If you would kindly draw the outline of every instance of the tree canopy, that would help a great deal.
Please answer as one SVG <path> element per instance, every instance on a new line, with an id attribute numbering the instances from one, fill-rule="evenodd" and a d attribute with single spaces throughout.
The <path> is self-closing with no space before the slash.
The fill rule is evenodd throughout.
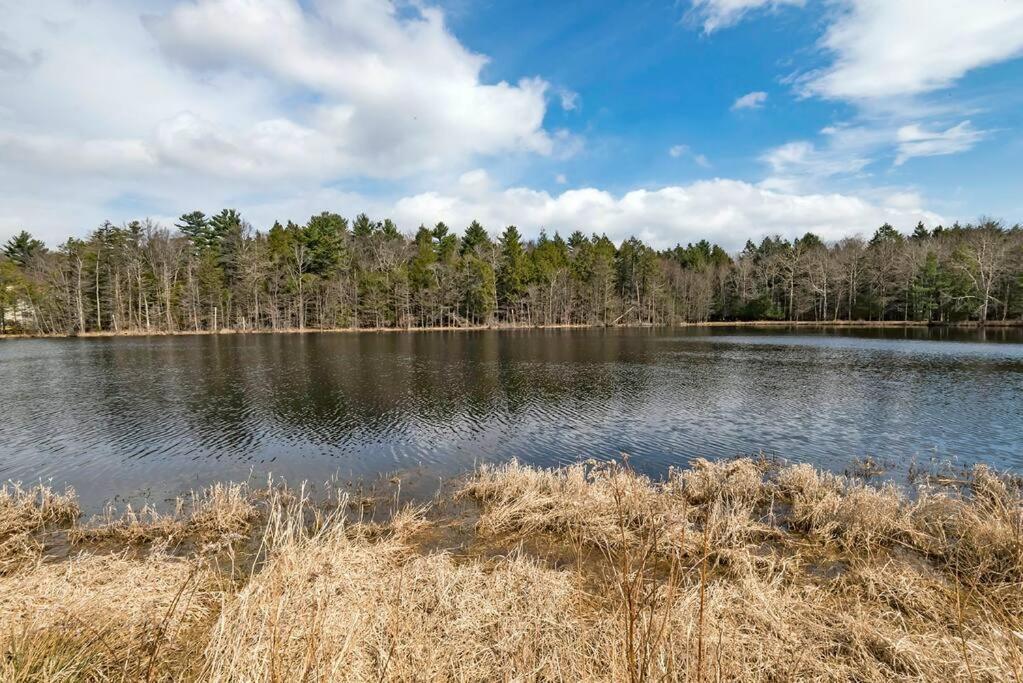
<path id="1" fill-rule="evenodd" d="M 1023 231 L 986 218 L 974 224 L 929 229 L 921 223 L 907 237 L 887 223 L 877 228 L 870 239 L 849 238 L 830 244 L 811 232 L 791 241 L 777 235 L 750 241 L 734 256 L 707 240 L 659 250 L 634 237 L 615 244 L 606 235 L 575 230 L 566 238 L 542 229 L 535 240 L 526 240 L 516 226 L 506 226 L 495 238 L 476 220 L 459 232 L 442 222 L 405 237 L 390 219 L 377 221 L 362 213 L 350 220 L 335 212 L 322 212 L 301 223 L 276 223 L 264 231 L 254 229 L 236 210 L 226 209 L 210 215 L 198 210 L 183 214 L 171 230 L 149 221 L 101 225 L 85 239 L 70 239 L 53 250 L 24 230 L 7 241 L 0 256 L 0 329 L 58 333 L 113 331 L 448 326 L 503 324 L 672 324 L 713 320 L 921 320 L 943 322 L 1023 318 Z"/>

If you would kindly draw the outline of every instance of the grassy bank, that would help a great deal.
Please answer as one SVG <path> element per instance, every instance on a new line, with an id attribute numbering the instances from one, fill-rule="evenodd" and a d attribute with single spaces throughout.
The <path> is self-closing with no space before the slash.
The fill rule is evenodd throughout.
<path id="1" fill-rule="evenodd" d="M 745 459 L 722 463 L 698 462 L 658 483 L 632 473 L 626 466 L 593 463 L 550 471 L 510 465 L 482 468 L 428 506 L 400 509 L 384 521 L 365 521 L 365 506 L 342 499 L 315 502 L 301 490 L 218 486 L 185 500 L 173 514 L 145 510 L 81 521 L 73 493 L 8 486 L 0 496 L 0 679 L 13 681 L 142 680 L 272 681 L 326 680 L 1021 680 L 1023 676 L 1023 501 L 1020 482 L 980 466 L 911 492 L 794 466 Z"/>

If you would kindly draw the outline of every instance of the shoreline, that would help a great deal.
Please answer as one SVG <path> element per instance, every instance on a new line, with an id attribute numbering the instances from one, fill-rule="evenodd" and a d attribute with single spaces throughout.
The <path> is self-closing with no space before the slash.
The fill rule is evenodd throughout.
<path id="1" fill-rule="evenodd" d="M 2 486 L 0 498 L 0 679 L 35 681 L 42 670 L 53 680 L 466 680 L 1007 680 L 1023 673 L 1023 551 L 1018 530 L 1023 521 L 1023 481 L 979 465 L 963 471 L 962 479 L 923 485 L 914 498 L 864 477 L 831 474 L 811 467 L 747 458 L 718 462 L 699 460 L 661 482 L 644 477 L 621 464 L 597 461 L 547 470 L 512 463 L 480 466 L 427 503 L 411 506 L 383 500 L 384 515 L 368 514 L 363 499 L 346 495 L 315 502 L 307 490 L 218 483 L 183 500 L 168 515 L 144 508 L 83 519 L 73 491 Z"/>
<path id="2" fill-rule="evenodd" d="M 679 323 L 672 325 L 633 324 L 627 325 L 608 325 L 573 323 L 545 325 L 513 324 L 407 327 L 287 328 L 241 330 L 226 327 L 220 330 L 132 331 L 93 331 L 63 334 L 32 334 L 26 333 L 0 334 L 0 340 L 28 339 L 126 338 L 200 336 L 259 335 L 286 334 L 335 334 L 445 332 L 512 331 L 531 331 L 575 329 L 654 329 L 719 328 L 755 328 L 886 329 L 921 328 L 978 330 L 1023 328 L 1023 320 L 989 321 L 985 324 L 974 321 L 951 323 L 936 323 L 928 321 L 852 321 L 840 320 L 836 321 L 712 321 Z"/>

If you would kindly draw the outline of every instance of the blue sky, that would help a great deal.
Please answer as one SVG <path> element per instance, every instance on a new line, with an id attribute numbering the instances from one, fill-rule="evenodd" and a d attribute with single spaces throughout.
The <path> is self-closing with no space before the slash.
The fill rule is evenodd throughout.
<path id="1" fill-rule="evenodd" d="M 660 247 L 707 237 L 735 249 L 748 238 L 815 231 L 828 239 L 870 232 L 885 220 L 907 230 L 919 220 L 932 224 L 992 215 L 1012 223 L 1022 219 L 1023 3 L 994 0 L 710 0 L 576 3 L 443 0 L 438 4 L 348 0 L 55 0 L 43 4 L 0 0 L 0 240 L 23 227 L 53 243 L 70 234 L 83 235 L 100 223 L 149 216 L 168 223 L 185 210 L 238 207 L 256 228 L 326 210 L 394 217 L 405 231 L 440 219 L 458 227 L 477 217 L 494 233 L 513 222 L 531 236 L 540 230 L 605 232 L 617 240 L 635 234 Z"/>
<path id="2" fill-rule="evenodd" d="M 644 185 L 683 183 L 716 175 L 759 183 L 769 171 L 759 159 L 766 150 L 798 139 L 821 143 L 823 128 L 856 120 L 859 110 L 854 102 L 804 96 L 787 81 L 792 75 L 827 68 L 833 59 L 816 43 L 845 7 L 840 3 L 809 3 L 752 11 L 735 25 L 707 33 L 687 6 L 672 2 L 592 3 L 583 17 L 577 9 L 549 2 L 454 4 L 448 13 L 453 27 L 473 49 L 489 53 L 494 59 L 484 72 L 497 79 L 511 79 L 515 73 L 543 73 L 551 82 L 579 93 L 579 111 L 550 111 L 549 120 L 600 143 L 558 166 L 579 182 L 619 190 Z M 882 150 L 867 168 L 871 180 L 836 179 L 833 188 L 865 188 L 886 184 L 919 188 L 948 214 L 970 218 L 985 210 L 1017 219 L 1023 207 L 1023 180 L 1015 162 L 1023 148 L 1019 132 L 1023 102 L 1023 59 L 1010 58 L 966 71 L 952 86 L 927 95 L 924 100 L 956 99 L 961 117 L 990 132 L 965 153 L 913 158 L 895 167 L 896 150 Z M 736 99 L 749 92 L 763 92 L 768 96 L 758 108 L 730 110 Z M 678 143 L 707 158 L 709 165 L 697 164 L 690 153 L 674 159 L 663 152 Z M 954 111 L 937 120 L 959 123 Z M 968 12 L 969 3 L 960 2 L 961 11 Z"/>

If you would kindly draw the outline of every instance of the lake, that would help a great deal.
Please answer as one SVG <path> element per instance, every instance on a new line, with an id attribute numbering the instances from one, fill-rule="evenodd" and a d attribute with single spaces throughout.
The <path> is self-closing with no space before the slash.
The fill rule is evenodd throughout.
<path id="1" fill-rule="evenodd" d="M 399 471 L 423 491 L 483 460 L 519 459 L 543 466 L 628 453 L 635 468 L 655 475 L 695 457 L 717 458 L 763 452 L 840 471 L 867 454 L 887 463 L 895 478 L 914 461 L 955 459 L 1023 472 L 1023 330 L 739 328 L 709 328 L 246 335 L 17 340 L 0 341 L 0 479 L 73 484 L 87 508 L 125 497 L 160 498 L 220 479 L 261 479 L 270 473 L 288 480 L 367 479 Z"/>

